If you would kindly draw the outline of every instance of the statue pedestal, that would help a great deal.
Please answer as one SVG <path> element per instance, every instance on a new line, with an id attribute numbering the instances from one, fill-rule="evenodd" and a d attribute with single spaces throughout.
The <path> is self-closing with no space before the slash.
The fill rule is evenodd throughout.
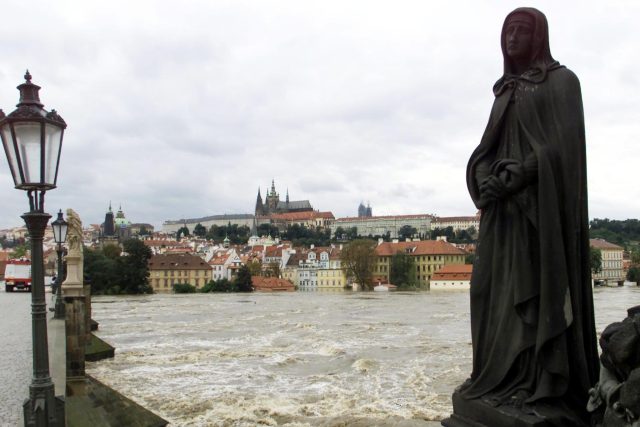
<path id="1" fill-rule="evenodd" d="M 83 275 L 83 258 L 82 254 L 78 255 L 70 254 L 65 257 L 67 264 L 67 275 L 65 280 L 62 284 L 62 293 L 64 297 L 80 297 L 84 296 L 83 288 L 84 284 Z"/>
<path id="2" fill-rule="evenodd" d="M 87 340 L 87 333 L 91 333 L 86 330 L 87 322 L 86 318 L 87 316 L 86 297 L 82 296 L 65 296 L 66 312 L 66 320 L 65 324 L 66 334 L 66 352 L 67 374 L 67 381 L 80 380 L 85 380 L 85 356 Z"/>
<path id="3" fill-rule="evenodd" d="M 513 407 L 507 406 L 501 406 L 495 407 L 479 399 L 468 400 L 461 397 L 456 390 L 452 397 L 454 412 L 451 417 L 442 421 L 441 424 L 446 427 L 552 427 L 553 425 L 543 418 L 534 415 L 526 414 Z"/>

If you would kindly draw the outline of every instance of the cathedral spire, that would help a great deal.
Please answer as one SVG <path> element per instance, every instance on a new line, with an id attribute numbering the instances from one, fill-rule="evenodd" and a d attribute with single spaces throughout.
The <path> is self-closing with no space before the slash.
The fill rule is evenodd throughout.
<path id="1" fill-rule="evenodd" d="M 258 189 L 258 193 L 256 201 L 255 210 L 255 216 L 262 215 L 264 214 L 263 202 L 262 200 L 260 186 Z"/>
<path id="2" fill-rule="evenodd" d="M 289 204 L 289 194 L 288 189 L 287 187 L 286 194 L 286 203 Z"/>

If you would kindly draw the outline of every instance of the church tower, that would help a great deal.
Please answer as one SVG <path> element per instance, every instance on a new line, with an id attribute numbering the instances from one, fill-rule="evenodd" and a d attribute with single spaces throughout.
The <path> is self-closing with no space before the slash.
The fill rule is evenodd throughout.
<path id="1" fill-rule="evenodd" d="M 358 217 L 366 217 L 366 208 L 363 203 L 364 202 L 361 202 L 358 208 Z"/>
<path id="2" fill-rule="evenodd" d="M 110 202 L 108 211 L 105 215 L 105 219 L 103 227 L 103 236 L 107 237 L 111 237 L 116 235 L 115 228 L 115 224 L 114 215 L 112 210 L 111 203 Z"/>
<path id="3" fill-rule="evenodd" d="M 118 245 L 119 241 L 118 236 L 118 231 L 116 228 L 116 223 L 114 214 L 112 210 L 111 202 L 110 202 L 108 210 L 105 216 L 105 220 L 101 228 L 101 235 L 99 239 L 101 247 L 105 247 L 107 245 Z"/>
<path id="4" fill-rule="evenodd" d="M 264 207 L 261 195 L 260 187 L 259 187 L 256 201 L 255 210 L 255 216 L 260 216 L 265 214 L 264 209 Z"/>
<path id="5" fill-rule="evenodd" d="M 277 212 L 277 209 L 279 201 L 279 194 L 276 192 L 275 187 L 274 180 L 272 180 L 271 190 L 270 191 L 267 195 L 266 200 L 266 209 L 268 214 L 275 213 Z"/>

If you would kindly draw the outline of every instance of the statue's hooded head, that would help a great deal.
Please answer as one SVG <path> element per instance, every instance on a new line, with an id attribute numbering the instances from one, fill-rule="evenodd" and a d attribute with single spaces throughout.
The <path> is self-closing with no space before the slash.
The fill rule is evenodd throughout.
<path id="1" fill-rule="evenodd" d="M 504 60 L 504 74 L 515 74 L 515 68 L 513 60 L 507 52 L 507 29 L 512 22 L 518 21 L 525 22 L 532 27 L 531 47 L 528 51 L 529 57 L 529 66 L 532 68 L 538 68 L 544 70 L 551 64 L 555 62 L 550 52 L 547 20 L 544 14 L 535 8 L 530 8 L 525 7 L 516 9 L 506 16 L 502 29 L 501 36 L 501 44 Z"/>

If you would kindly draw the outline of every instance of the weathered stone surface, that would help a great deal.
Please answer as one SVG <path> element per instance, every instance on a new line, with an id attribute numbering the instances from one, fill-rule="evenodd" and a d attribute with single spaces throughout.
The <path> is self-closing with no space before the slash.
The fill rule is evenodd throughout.
<path id="1" fill-rule="evenodd" d="M 163 427 L 169 423 L 160 417 L 90 376 L 86 378 L 78 381 L 68 381 L 67 386 L 66 408 L 67 414 L 67 427 L 121 427 L 125 426 L 132 427 Z"/>
<path id="2" fill-rule="evenodd" d="M 109 344 L 93 334 L 91 334 L 90 341 L 87 343 L 85 357 L 86 361 L 94 362 L 108 358 L 113 358 L 115 354 L 115 348 Z"/>
<path id="3" fill-rule="evenodd" d="M 449 418 L 442 421 L 442 425 L 448 427 L 554 427 L 544 419 L 531 414 L 526 414 L 516 408 L 508 406 L 492 406 L 485 402 L 481 399 L 467 400 L 463 398 L 456 391 L 452 398 L 454 410 L 454 414 Z"/>

